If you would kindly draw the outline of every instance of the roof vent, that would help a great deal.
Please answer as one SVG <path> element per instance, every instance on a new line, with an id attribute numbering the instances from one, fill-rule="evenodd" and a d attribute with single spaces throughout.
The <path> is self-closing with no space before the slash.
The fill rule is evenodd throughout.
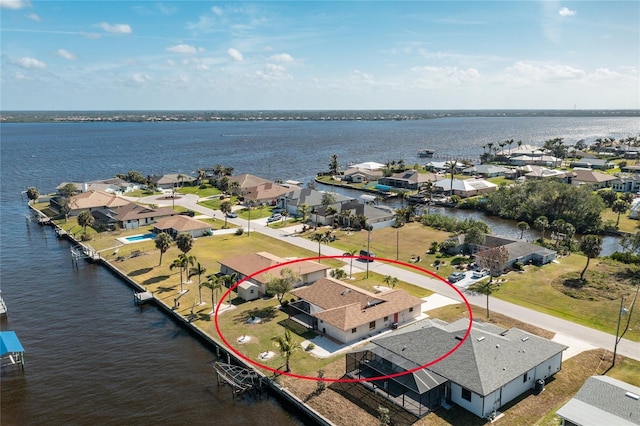
<path id="1" fill-rule="evenodd" d="M 458 335 L 457 336 L 456 334 L 455 339 L 462 341 L 463 339 L 463 337 Z"/>
<path id="2" fill-rule="evenodd" d="M 478 340 L 479 342 L 485 340 L 485 336 L 481 336 L 477 338 L 477 342 Z"/>
<path id="3" fill-rule="evenodd" d="M 521 339 L 522 341 L 523 342 L 527 341 L 529 338 L 530 337 L 526 336 Z"/>
<path id="4" fill-rule="evenodd" d="M 626 392 L 625 395 L 626 396 L 635 400 L 639 400 L 640 398 L 640 396 L 634 393 L 630 392 Z"/>
<path id="5" fill-rule="evenodd" d="M 496 344 L 496 348 L 500 348 L 500 345 L 498 344 Z"/>

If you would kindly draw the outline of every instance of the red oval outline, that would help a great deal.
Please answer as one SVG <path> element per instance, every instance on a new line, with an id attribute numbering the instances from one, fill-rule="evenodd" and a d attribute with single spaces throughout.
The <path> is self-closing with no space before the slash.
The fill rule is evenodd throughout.
<path id="1" fill-rule="evenodd" d="M 428 363 L 406 371 L 383 376 L 377 376 L 359 379 L 322 378 L 302 375 L 284 371 L 264 365 L 248 357 L 241 353 L 232 345 L 227 341 L 221 331 L 218 316 L 220 307 L 227 296 L 232 291 L 245 281 L 255 276 L 276 268 L 292 264 L 310 260 L 317 261 L 324 259 L 362 259 L 367 257 L 360 256 L 340 255 L 333 256 L 320 256 L 296 259 L 261 269 L 246 277 L 238 281 L 223 294 L 216 306 L 214 317 L 215 328 L 220 338 L 231 352 L 240 358 L 255 366 L 274 373 L 300 379 L 315 381 L 321 381 L 335 383 L 352 383 L 376 381 L 388 379 L 406 375 L 433 365 L 443 360 L 454 353 L 467 339 L 471 332 L 473 317 L 471 306 L 460 290 L 443 278 L 436 274 L 421 267 L 396 260 L 376 257 L 374 261 L 381 261 L 406 266 L 424 273 L 449 285 L 462 299 L 466 306 L 469 317 L 469 325 L 461 340 L 450 350 L 441 356 Z"/>

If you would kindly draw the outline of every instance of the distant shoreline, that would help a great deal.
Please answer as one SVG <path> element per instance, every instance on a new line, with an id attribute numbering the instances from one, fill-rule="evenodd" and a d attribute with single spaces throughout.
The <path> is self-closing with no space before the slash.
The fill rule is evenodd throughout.
<path id="1" fill-rule="evenodd" d="M 99 122 L 177 122 L 255 121 L 257 122 L 300 121 L 396 121 L 472 117 L 486 118 L 515 117 L 595 117 L 599 118 L 640 117 L 640 109 L 589 109 L 585 110 L 569 109 L 562 110 L 554 109 L 530 109 L 426 110 L 390 110 L 252 110 L 229 110 L 225 111 L 213 110 L 190 110 L 186 111 L 154 110 L 54 111 L 0 111 L 0 122 L 4 123 Z"/>

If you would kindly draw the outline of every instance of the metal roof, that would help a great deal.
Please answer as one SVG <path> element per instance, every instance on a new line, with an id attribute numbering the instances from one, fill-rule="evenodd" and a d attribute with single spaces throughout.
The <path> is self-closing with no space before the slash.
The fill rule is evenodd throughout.
<path id="1" fill-rule="evenodd" d="M 0 333 L 0 356 L 3 356 L 8 353 L 23 352 L 25 351 L 14 331 L 4 331 Z"/>

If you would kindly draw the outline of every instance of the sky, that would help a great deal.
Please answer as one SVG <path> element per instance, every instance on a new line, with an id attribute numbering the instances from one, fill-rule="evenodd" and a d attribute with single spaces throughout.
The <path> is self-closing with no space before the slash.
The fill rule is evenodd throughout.
<path id="1" fill-rule="evenodd" d="M 424 109 L 640 109 L 640 1 L 527 1 L 515 0 L 493 1 L 263 1 L 110 1 L 0 0 L 0 110 L 251 110 Z"/>

